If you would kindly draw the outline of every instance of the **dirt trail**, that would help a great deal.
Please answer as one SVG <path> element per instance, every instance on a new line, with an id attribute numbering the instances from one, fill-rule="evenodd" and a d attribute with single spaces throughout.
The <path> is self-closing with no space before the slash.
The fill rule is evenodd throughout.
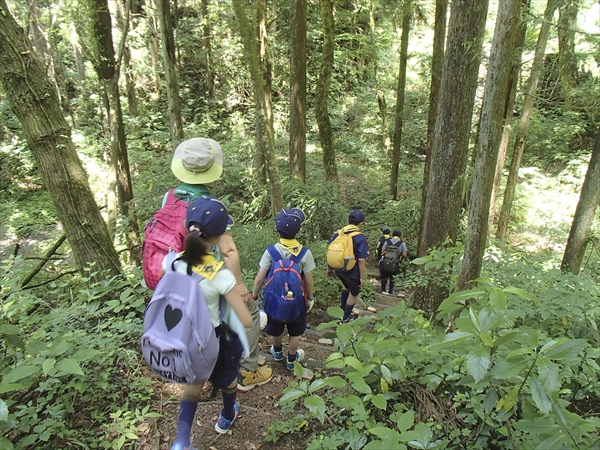
<path id="1" fill-rule="evenodd" d="M 268 351 L 271 344 L 270 337 L 262 333 L 260 340 L 261 355 L 267 364 L 274 369 L 273 381 L 245 393 L 239 392 L 240 414 L 228 434 L 220 435 L 214 432 L 213 427 L 222 406 L 219 394 L 215 399 L 211 399 L 206 389 L 200 400 L 193 429 L 193 447 L 202 450 L 228 450 L 232 449 L 249 450 L 265 449 L 282 450 L 305 449 L 306 443 L 299 434 L 281 439 L 276 443 L 265 443 L 264 439 L 270 422 L 277 419 L 284 420 L 288 417 L 281 413 L 277 403 L 283 391 L 295 377 L 294 373 L 286 369 L 284 362 L 275 362 Z M 156 411 L 164 416 L 152 422 L 143 424 L 140 430 L 141 437 L 136 448 L 146 450 L 169 450 L 172 441 L 176 435 L 179 398 L 182 388 L 176 384 L 156 382 Z M 333 345 L 318 342 L 323 338 L 323 333 L 316 331 L 318 324 L 332 320 L 325 311 L 316 308 L 306 317 L 309 327 L 301 339 L 300 347 L 306 350 L 306 358 L 302 364 L 305 368 L 305 376 L 324 369 L 324 362 L 329 355 L 336 350 Z M 404 295 L 403 291 L 399 296 L 377 295 L 377 302 L 371 305 L 378 311 L 395 305 Z M 360 315 L 371 315 L 364 304 L 359 304 L 357 310 Z M 373 285 L 378 286 L 377 280 L 371 279 Z M 287 343 L 284 338 L 284 349 Z"/>

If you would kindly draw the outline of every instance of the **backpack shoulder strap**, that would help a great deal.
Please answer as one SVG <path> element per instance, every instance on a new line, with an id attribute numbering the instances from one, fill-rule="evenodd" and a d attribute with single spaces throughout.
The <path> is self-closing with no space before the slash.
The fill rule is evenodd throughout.
<path id="1" fill-rule="evenodd" d="M 278 261 L 282 259 L 282 256 L 275 246 L 270 246 L 266 248 L 274 262 Z"/>
<path id="2" fill-rule="evenodd" d="M 289 259 L 295 261 L 293 262 L 299 263 L 305 255 L 306 254 L 308 250 L 306 247 L 302 247 L 302 248 L 297 256 L 292 255 Z"/>

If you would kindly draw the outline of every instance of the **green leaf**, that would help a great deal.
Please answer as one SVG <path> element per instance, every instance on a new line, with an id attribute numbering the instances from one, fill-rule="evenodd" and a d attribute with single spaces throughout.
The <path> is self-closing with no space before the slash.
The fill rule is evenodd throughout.
<path id="1" fill-rule="evenodd" d="M 482 332 L 479 336 L 482 341 L 485 345 L 489 347 L 493 347 L 494 346 L 494 342 L 492 337 L 489 333 L 485 332 Z"/>
<path id="2" fill-rule="evenodd" d="M 56 362 L 55 358 L 48 358 L 43 362 L 42 366 L 44 375 L 46 376 L 54 369 Z"/>
<path id="3" fill-rule="evenodd" d="M 518 386 L 514 386 L 503 399 L 504 401 L 503 406 L 504 404 L 504 411 L 509 412 L 513 407 L 517 401 L 518 400 L 519 388 Z"/>
<path id="4" fill-rule="evenodd" d="M 372 401 L 373 405 L 382 410 L 386 410 L 387 406 L 387 401 L 384 395 L 382 394 L 377 394 L 371 398 L 371 403 Z"/>
<path id="5" fill-rule="evenodd" d="M 3 394 L 9 392 L 20 390 L 26 388 L 34 382 L 32 381 L 31 381 L 27 383 L 7 383 L 3 381 L 0 385 L 0 394 Z"/>
<path id="6" fill-rule="evenodd" d="M 36 377 L 40 375 L 40 370 L 39 366 L 31 365 L 21 365 L 9 371 L 3 378 L 2 384 L 11 383 L 27 378 Z"/>
<path id="7" fill-rule="evenodd" d="M 412 264 L 416 265 L 420 265 L 425 264 L 428 260 L 429 262 L 429 258 L 419 257 L 421 258 L 416 258 L 411 261 Z"/>
<path id="8" fill-rule="evenodd" d="M 56 369 L 59 371 L 63 371 L 71 374 L 80 375 L 84 375 L 84 374 L 78 362 L 71 358 L 61 359 L 56 365 Z"/>
<path id="9" fill-rule="evenodd" d="M 559 392 L 561 385 L 559 371 L 559 366 L 555 363 L 540 356 L 536 359 L 536 363 L 538 370 L 538 375 L 541 383 L 545 390 L 551 398 L 555 398 L 555 394 Z"/>
<path id="10" fill-rule="evenodd" d="M 441 303 L 438 309 L 440 312 L 444 312 L 447 308 L 452 306 L 457 303 L 461 303 L 466 300 L 476 298 L 485 292 L 481 290 L 464 290 L 452 294 Z"/>
<path id="11" fill-rule="evenodd" d="M 20 335 L 22 332 L 21 328 L 15 325 L 4 323 L 0 325 L 0 333 L 7 335 Z"/>
<path id="12" fill-rule="evenodd" d="M 2 448 L 4 450 L 14 450 L 14 447 L 11 441 L 4 437 L 0 436 L 0 448 Z"/>
<path id="13" fill-rule="evenodd" d="M 337 319 L 342 319 L 343 317 L 344 311 L 339 307 L 335 306 L 333 307 L 328 307 L 327 311 L 328 315 Z"/>
<path id="14" fill-rule="evenodd" d="M 102 353 L 101 351 L 90 348 L 79 348 L 72 356 L 72 358 L 79 362 L 83 362 L 91 359 Z"/>
<path id="15" fill-rule="evenodd" d="M 343 388 L 347 385 L 347 381 L 343 378 L 339 376 L 332 376 L 324 379 L 325 383 L 329 386 L 336 388 Z"/>
<path id="16" fill-rule="evenodd" d="M 507 301 L 505 293 L 501 289 L 497 288 L 493 288 L 490 292 L 490 303 L 491 307 L 495 310 L 505 310 L 507 307 Z"/>
<path id="17" fill-rule="evenodd" d="M 463 318 L 458 318 L 455 320 L 455 324 L 458 329 L 462 331 L 471 333 L 476 335 L 480 333 L 478 329 L 473 322 L 471 318 L 461 317 Z"/>
<path id="18" fill-rule="evenodd" d="M 568 436 L 563 434 L 557 433 L 547 438 L 539 444 L 536 448 L 536 450 L 559 450 L 564 448 L 563 444 L 567 443 Z"/>
<path id="19" fill-rule="evenodd" d="M 533 400 L 540 411 L 544 413 L 548 413 L 551 409 L 552 403 L 549 397 L 537 376 L 530 376 L 528 380 Z"/>
<path id="20" fill-rule="evenodd" d="M 365 369 L 363 365 L 356 357 L 350 356 L 344 359 L 345 364 L 357 370 L 357 371 L 361 371 Z"/>
<path id="21" fill-rule="evenodd" d="M 475 334 L 468 332 L 455 332 L 446 334 L 443 341 L 434 343 L 429 345 L 429 348 L 445 347 L 449 347 L 454 346 L 459 344 L 463 341 L 468 338 L 472 338 Z"/>
<path id="22" fill-rule="evenodd" d="M 486 393 L 486 395 L 484 401 L 484 410 L 486 414 L 491 412 L 498 402 L 498 398 L 496 390 L 492 387 L 491 388 L 490 387 Z"/>
<path id="23" fill-rule="evenodd" d="M 409 410 L 396 418 L 396 425 L 399 431 L 403 433 L 408 430 L 413 426 L 414 422 L 414 410 Z"/>
<path id="24" fill-rule="evenodd" d="M 0 422 L 7 422 L 8 420 L 8 408 L 4 400 L 0 399 Z"/>
<path id="25" fill-rule="evenodd" d="M 319 396 L 313 395 L 305 398 L 304 401 L 304 406 L 319 419 L 322 425 L 325 419 L 325 414 L 326 408 L 324 399 Z"/>
<path id="26" fill-rule="evenodd" d="M 362 376 L 356 372 L 346 374 L 346 376 L 352 385 L 353 388 L 357 391 L 364 394 L 369 394 L 372 392 L 370 386 L 366 384 Z"/>
<path id="27" fill-rule="evenodd" d="M 305 395 L 305 391 L 298 389 L 293 389 L 291 390 L 284 393 L 284 394 L 279 401 L 279 403 L 284 403 L 290 401 L 295 400 L 304 395 Z"/>
<path id="28" fill-rule="evenodd" d="M 419 448 L 427 449 L 431 440 L 433 436 L 432 432 L 428 425 L 420 421 L 415 427 L 413 431 L 416 437 L 413 441 L 409 441 L 409 445 Z"/>
<path id="29" fill-rule="evenodd" d="M 510 286 L 509 286 L 502 289 L 504 293 L 511 293 L 516 295 L 522 298 L 533 302 L 537 305 L 541 307 L 543 307 L 542 303 L 537 299 L 534 295 L 530 294 L 522 289 Z"/>
<path id="30" fill-rule="evenodd" d="M 369 448 L 376 449 L 391 449 L 398 449 L 399 441 L 399 433 L 396 431 L 387 427 L 382 426 L 378 426 L 368 430 L 368 432 L 380 438 L 381 442 L 376 447 L 372 446 Z"/>
<path id="31" fill-rule="evenodd" d="M 510 378 L 528 369 L 531 363 L 528 358 L 519 357 L 504 360 L 500 360 L 495 363 L 494 366 L 490 371 L 490 375 L 494 378 L 505 380 Z"/>
<path id="32" fill-rule="evenodd" d="M 473 347 L 466 358 L 469 371 L 474 378 L 476 383 L 480 381 L 487 373 L 491 364 L 490 353 L 490 348 L 480 343 Z"/>
<path id="33" fill-rule="evenodd" d="M 478 334 L 481 328 L 480 323 L 478 316 L 478 313 L 473 308 L 469 308 L 469 315 L 473 323 L 477 330 L 477 332 Z"/>
<path id="34" fill-rule="evenodd" d="M 313 393 L 318 390 L 327 385 L 326 381 L 323 379 L 315 379 L 311 384 L 309 389 L 309 393 Z"/>
<path id="35" fill-rule="evenodd" d="M 567 338 L 562 338 L 560 339 L 551 341 L 545 344 L 540 351 L 540 354 L 544 354 L 545 358 L 560 360 L 564 363 L 570 363 L 578 361 L 583 353 L 583 351 L 588 344 L 586 340 L 580 339 L 575 339 L 571 340 Z"/>
<path id="36" fill-rule="evenodd" d="M 392 384 L 393 382 L 393 377 L 388 367 L 382 364 L 380 367 L 381 373 L 383 377 L 388 384 Z"/>
<path id="37" fill-rule="evenodd" d="M 341 342 L 345 344 L 349 342 L 352 336 L 353 330 L 351 324 L 347 323 L 346 323 L 339 325 L 336 331 L 337 336 L 340 341 Z"/>

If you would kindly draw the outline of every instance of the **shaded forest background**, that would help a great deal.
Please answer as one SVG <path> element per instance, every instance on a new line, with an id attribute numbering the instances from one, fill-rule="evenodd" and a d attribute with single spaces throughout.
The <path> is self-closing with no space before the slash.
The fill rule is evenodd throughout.
<path id="1" fill-rule="evenodd" d="M 353 345 L 328 362 L 345 375 L 292 385 L 283 400 L 299 410 L 300 420 L 323 424 L 326 412 L 357 409 L 358 414 L 342 415 L 332 428 L 316 426 L 310 448 L 445 448 L 560 448 L 598 446 L 598 322 L 600 158 L 598 61 L 600 8 L 591 0 L 479 2 L 456 1 L 329 1 L 123 1 L 81 0 L 8 3 L 0 0 L 0 211 L 3 266 L 0 329 L 2 336 L 0 443 L 8 448 L 71 447 L 121 448 L 135 445 L 137 426 L 152 417 L 152 381 L 142 375 L 137 347 L 144 307 L 151 293 L 141 285 L 140 250 L 144 225 L 158 207 L 165 191 L 177 184 L 169 168 L 174 147 L 183 139 L 201 136 L 217 139 L 225 151 L 224 175 L 210 190 L 229 205 L 246 285 L 251 286 L 263 249 L 275 240 L 271 214 L 284 206 L 302 207 L 308 218 L 300 237 L 317 257 L 316 302 L 323 312 L 337 304 L 338 285 L 325 277 L 326 239 L 346 222 L 348 210 L 361 207 L 367 216 L 364 230 L 374 248 L 381 225 L 402 229 L 411 257 L 401 276 L 408 300 L 376 324 L 378 336 L 359 323 L 334 327 L 338 342 Z M 410 383 L 455 406 L 457 430 L 448 430 L 400 396 Z M 489 182 L 484 180 L 503 144 L 506 155 Z M 366 286 L 363 301 L 374 301 L 376 293 Z M 78 414 L 77 404 L 89 405 L 85 414 Z M 294 433 L 292 422 L 278 432 Z"/>

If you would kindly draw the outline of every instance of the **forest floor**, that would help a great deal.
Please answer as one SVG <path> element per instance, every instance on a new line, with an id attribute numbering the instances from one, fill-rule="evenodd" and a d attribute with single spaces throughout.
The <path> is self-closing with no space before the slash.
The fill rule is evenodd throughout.
<path id="1" fill-rule="evenodd" d="M 238 392 L 237 399 L 240 405 L 240 413 L 229 432 L 223 435 L 217 434 L 213 428 L 222 407 L 220 395 L 211 400 L 207 387 L 201 397 L 192 432 L 193 438 L 193 447 L 202 450 L 227 450 L 231 449 L 250 450 L 290 450 L 306 448 L 307 443 L 301 434 L 286 435 L 274 443 L 264 441 L 269 424 L 273 421 L 281 421 L 291 418 L 295 413 L 283 414 L 277 404 L 283 391 L 296 376 L 294 372 L 286 369 L 284 362 L 275 362 L 269 352 L 272 338 L 261 332 L 260 348 L 266 364 L 274 369 L 274 377 L 269 383 L 246 392 Z M 177 431 L 177 422 L 181 385 L 157 381 L 155 388 L 155 411 L 163 416 L 145 424 L 138 431 L 141 436 L 136 448 L 146 450 L 169 450 Z M 336 350 L 335 346 L 318 342 L 325 336 L 316 330 L 319 324 L 333 320 L 327 313 L 316 306 L 314 310 L 307 316 L 308 329 L 301 339 L 300 347 L 307 353 L 302 364 L 305 369 L 304 378 L 312 379 L 315 371 L 328 376 L 324 362 L 329 355 Z M 378 295 L 378 302 L 373 306 L 378 310 L 394 306 L 404 297 L 405 293 L 401 292 L 397 295 Z M 359 300 L 356 311 L 361 315 L 374 314 Z M 378 287 L 379 281 L 371 277 L 371 283 Z"/>

